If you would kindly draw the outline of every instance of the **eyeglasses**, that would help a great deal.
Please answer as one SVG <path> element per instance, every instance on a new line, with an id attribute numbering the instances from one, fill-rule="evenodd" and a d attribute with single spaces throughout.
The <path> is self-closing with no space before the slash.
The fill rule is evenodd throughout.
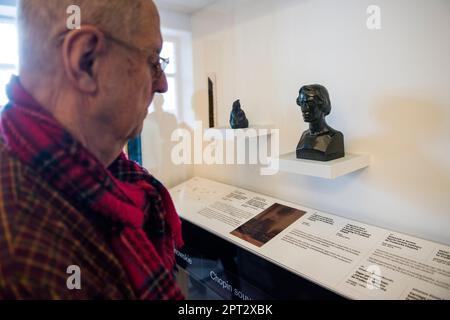
<path id="1" fill-rule="evenodd" d="M 119 39 L 115 37 L 104 31 L 100 31 L 104 34 L 105 38 L 109 40 L 130 50 L 135 51 L 147 57 L 147 63 L 151 72 L 153 80 L 156 81 L 162 76 L 170 62 L 170 58 L 163 58 L 159 56 L 158 57 L 157 61 L 153 61 L 153 57 L 149 54 L 147 50 L 139 48 L 133 45 Z M 68 30 L 63 33 L 57 38 L 59 43 L 61 44 L 66 36 L 71 30 Z"/>
<path id="2" fill-rule="evenodd" d="M 159 61 L 160 67 L 163 73 L 164 71 L 165 73 L 165 71 L 170 63 L 170 58 L 165 58 L 159 57 Z"/>
<path id="3" fill-rule="evenodd" d="M 106 38 L 128 49 L 139 52 L 141 54 L 147 57 L 147 64 L 149 65 L 153 78 L 155 81 L 159 79 L 165 71 L 170 62 L 170 58 L 163 58 L 159 56 L 157 61 L 152 61 L 152 56 L 148 56 L 147 50 L 139 48 L 114 37 L 107 33 L 103 32 Z"/>

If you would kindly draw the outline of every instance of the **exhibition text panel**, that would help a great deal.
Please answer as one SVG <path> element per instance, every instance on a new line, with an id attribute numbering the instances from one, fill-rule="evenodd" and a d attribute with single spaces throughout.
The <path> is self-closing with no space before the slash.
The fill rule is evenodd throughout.
<path id="1" fill-rule="evenodd" d="M 178 211 L 183 218 L 249 251 L 346 297 L 356 299 L 450 299 L 450 247 L 346 219 L 231 186 L 200 178 L 194 178 L 170 190 Z"/>

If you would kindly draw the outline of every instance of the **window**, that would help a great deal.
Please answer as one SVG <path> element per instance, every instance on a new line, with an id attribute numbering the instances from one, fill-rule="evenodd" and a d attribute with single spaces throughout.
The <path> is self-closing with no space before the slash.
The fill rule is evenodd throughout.
<path id="1" fill-rule="evenodd" d="M 6 85 L 10 82 L 11 75 L 18 74 L 18 47 L 17 30 L 13 13 L 13 7 L 0 6 L 0 48 L 2 48 L 0 51 L 0 106 L 4 106 L 8 101 L 5 90 Z M 177 56 L 177 40 L 169 40 L 164 42 L 163 49 L 161 53 L 161 57 L 171 59 L 166 71 L 166 75 L 169 88 L 168 92 L 164 94 L 164 101 L 163 110 L 178 116 L 178 92 L 179 88 L 178 86 L 179 66 Z"/>
<path id="2" fill-rule="evenodd" d="M 9 81 L 12 74 L 18 74 L 18 46 L 17 31 L 14 18 L 5 18 L 0 15 L 0 47 L 2 48 L 0 51 L 0 107 L 6 104 L 8 100 L 6 95 L 5 88 Z"/>
<path id="3" fill-rule="evenodd" d="M 177 47 L 176 42 L 168 40 L 164 42 L 162 51 L 160 55 L 164 58 L 169 58 L 170 62 L 165 71 L 169 87 L 168 92 L 164 94 L 164 101 L 163 110 L 172 114 L 177 115 L 178 113 L 177 107 L 178 105 L 178 82 L 177 80 L 178 72 Z"/>

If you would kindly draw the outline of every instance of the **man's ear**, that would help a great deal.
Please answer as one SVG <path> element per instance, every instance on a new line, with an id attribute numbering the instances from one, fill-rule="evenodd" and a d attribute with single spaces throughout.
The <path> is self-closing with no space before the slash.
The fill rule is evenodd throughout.
<path id="1" fill-rule="evenodd" d="M 70 82 L 79 90 L 87 94 L 92 94 L 98 91 L 98 58 L 104 50 L 105 46 L 105 39 L 103 34 L 95 26 L 82 26 L 82 28 L 78 30 L 74 30 L 69 32 L 66 37 L 63 44 L 62 51 L 65 72 Z"/>

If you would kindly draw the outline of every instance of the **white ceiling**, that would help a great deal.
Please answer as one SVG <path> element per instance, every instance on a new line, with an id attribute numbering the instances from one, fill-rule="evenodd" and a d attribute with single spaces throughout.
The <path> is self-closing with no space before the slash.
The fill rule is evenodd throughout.
<path id="1" fill-rule="evenodd" d="M 173 11 L 191 14 L 216 1 L 217 0 L 154 0 L 158 7 L 158 8 Z"/>

